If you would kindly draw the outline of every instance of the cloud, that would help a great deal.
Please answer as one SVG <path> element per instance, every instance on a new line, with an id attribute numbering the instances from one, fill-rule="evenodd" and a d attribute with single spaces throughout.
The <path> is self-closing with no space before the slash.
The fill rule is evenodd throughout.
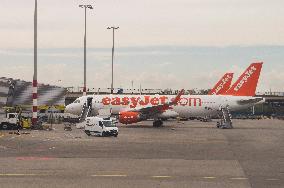
<path id="1" fill-rule="evenodd" d="M 115 87 L 124 87 L 131 88 L 132 79 L 136 88 L 141 84 L 143 88 L 172 88 L 176 89 L 185 88 L 185 89 L 196 88 L 205 89 L 210 88 L 227 72 L 235 72 L 233 83 L 255 58 L 262 55 L 265 51 L 263 71 L 260 78 L 258 90 L 262 91 L 266 91 L 271 88 L 278 91 L 283 91 L 283 76 L 284 65 L 282 65 L 284 51 L 284 47 L 280 46 L 229 47 L 223 48 L 209 47 L 163 46 L 150 47 L 136 47 L 120 48 L 115 51 L 114 72 L 114 80 Z M 38 76 L 39 82 L 49 84 L 78 87 L 83 85 L 83 48 L 68 48 L 66 49 L 39 49 L 38 60 Z M 23 79 L 28 81 L 32 80 L 33 72 L 33 49 L 4 49 L 0 51 L 0 75 L 8 77 Z M 87 85 L 92 88 L 105 88 L 110 87 L 111 79 L 111 49 L 107 48 L 90 48 L 87 52 Z"/>
<path id="2" fill-rule="evenodd" d="M 0 55 L 13 56 L 33 56 L 33 53 L 29 52 L 22 51 L 12 50 L 0 50 Z"/>
<path id="3" fill-rule="evenodd" d="M 107 1 L 100 0 L 96 1 L 94 10 L 89 10 L 87 16 L 87 41 L 88 47 L 104 47 L 111 46 L 112 42 L 111 31 L 107 31 L 106 28 L 111 25 L 117 25 L 121 27 L 115 34 L 115 41 L 117 46 L 136 46 L 167 45 L 197 45 L 216 46 L 239 45 L 257 45 L 261 44 L 272 45 L 279 45 L 284 44 L 284 31 L 282 26 L 284 15 L 282 8 L 284 6 L 284 2 L 280 0 L 276 0 L 272 3 L 266 0 L 233 0 L 229 1 L 223 0 L 205 0 L 201 1 L 195 0 L 157 0 L 153 1 L 147 0 L 125 0 L 120 2 L 116 0 L 109 0 Z M 83 41 L 84 15 L 84 11 L 77 6 L 81 1 L 60 0 L 62 1 L 50 0 L 46 1 L 39 1 L 38 6 L 38 34 L 39 46 L 49 48 L 77 47 L 82 46 Z M 4 48 L 8 47 L 15 48 L 21 47 L 30 49 L 33 45 L 33 21 L 34 1 L 15 0 L 11 1 L 5 0 L 0 2 L 0 27 L 1 41 L 0 48 Z M 94 4 L 94 2 L 88 0 L 86 3 Z"/>
<path id="4" fill-rule="evenodd" d="M 263 91 L 269 91 L 270 89 L 273 91 L 283 92 L 284 90 L 284 72 L 282 71 L 284 68 L 284 66 L 282 66 L 282 69 L 273 69 L 269 71 L 264 73 L 260 79 L 260 90 Z"/>

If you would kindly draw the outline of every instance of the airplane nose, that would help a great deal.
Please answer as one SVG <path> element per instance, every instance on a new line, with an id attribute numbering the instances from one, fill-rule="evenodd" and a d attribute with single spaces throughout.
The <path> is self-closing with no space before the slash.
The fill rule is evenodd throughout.
<path id="1" fill-rule="evenodd" d="M 72 109 L 73 109 L 71 105 L 70 104 L 66 106 L 65 109 L 64 113 L 72 113 Z"/>

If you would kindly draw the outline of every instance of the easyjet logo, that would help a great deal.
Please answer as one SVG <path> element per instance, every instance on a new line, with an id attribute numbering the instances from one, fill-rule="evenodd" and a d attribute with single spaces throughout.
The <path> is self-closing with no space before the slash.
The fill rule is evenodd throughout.
<path id="1" fill-rule="evenodd" d="M 164 104 L 168 103 L 169 99 L 167 96 L 152 96 L 136 97 L 132 96 L 134 97 L 104 97 L 102 100 L 102 104 L 105 105 L 129 105 L 130 108 L 134 108 L 138 106 L 138 105 L 142 106 L 151 105 L 155 106 L 157 105 Z M 178 105 L 185 106 L 201 106 L 202 104 L 201 98 L 196 98 L 188 97 L 190 98 L 183 97 L 178 101 Z M 172 98 L 170 100 L 172 101 L 176 98 Z"/>
<path id="2" fill-rule="evenodd" d="M 234 91 L 238 91 L 241 87 L 242 89 L 243 84 L 247 82 L 248 80 L 254 73 L 257 69 L 256 69 L 253 65 L 250 69 L 245 72 L 245 74 L 238 84 L 235 86 Z"/>
<path id="3" fill-rule="evenodd" d="M 212 92 L 212 95 L 216 95 L 221 89 L 223 89 L 225 84 L 228 83 L 229 80 L 232 79 L 232 75 L 231 77 L 228 73 L 228 75 L 222 79 L 222 81 L 215 90 L 216 91 Z"/>
<path id="4" fill-rule="evenodd" d="M 201 98 L 193 98 L 189 97 L 191 98 L 181 98 L 178 103 L 179 105 L 184 106 L 201 106 L 202 104 L 202 102 Z"/>

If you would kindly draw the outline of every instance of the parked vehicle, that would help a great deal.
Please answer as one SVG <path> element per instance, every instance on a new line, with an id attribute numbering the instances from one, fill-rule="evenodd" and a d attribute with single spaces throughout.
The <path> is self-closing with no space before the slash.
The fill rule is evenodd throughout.
<path id="1" fill-rule="evenodd" d="M 18 117 L 18 113 L 7 113 L 5 117 L 0 119 L 0 129 L 7 130 L 15 130 L 19 128 L 20 128 L 20 123 L 18 122 L 20 122 Z"/>
<path id="2" fill-rule="evenodd" d="M 86 118 L 86 122 L 84 128 L 85 133 L 89 136 L 91 135 L 102 136 L 112 136 L 117 137 L 118 135 L 118 129 L 114 121 L 109 117 L 105 118 L 103 117 L 95 116 L 93 117 L 88 117 Z"/>

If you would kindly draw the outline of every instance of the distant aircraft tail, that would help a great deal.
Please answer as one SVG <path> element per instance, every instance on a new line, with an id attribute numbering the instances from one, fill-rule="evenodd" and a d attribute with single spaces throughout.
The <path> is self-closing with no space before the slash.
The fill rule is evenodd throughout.
<path id="1" fill-rule="evenodd" d="M 259 62 L 255 63 L 252 63 L 238 79 L 225 94 L 227 95 L 240 96 L 255 96 L 256 86 L 257 88 L 258 81 L 262 67 L 263 62 Z"/>
<path id="2" fill-rule="evenodd" d="M 225 94 L 228 89 L 230 88 L 233 77 L 233 73 L 226 73 L 216 84 L 213 88 L 208 94 L 211 95 L 218 95 Z"/>

